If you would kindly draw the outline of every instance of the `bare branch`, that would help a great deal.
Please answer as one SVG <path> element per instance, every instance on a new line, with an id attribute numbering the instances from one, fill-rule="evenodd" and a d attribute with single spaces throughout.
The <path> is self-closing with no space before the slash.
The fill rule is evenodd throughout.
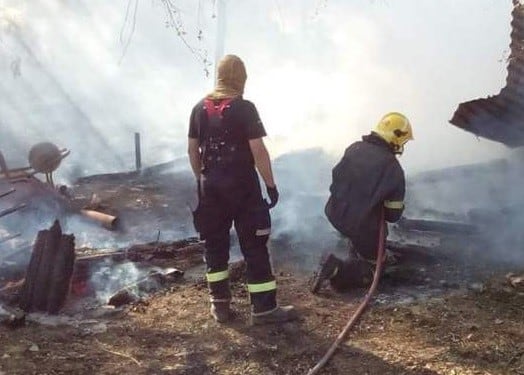
<path id="1" fill-rule="evenodd" d="M 134 9 L 132 22 L 130 34 L 125 42 L 123 52 L 120 59 L 119 60 L 119 64 L 121 64 L 127 52 L 128 48 L 130 44 L 135 31 L 136 25 L 136 19 L 138 10 L 138 6 L 139 0 L 129 0 L 128 3 L 125 20 L 120 35 L 120 39 L 122 43 L 124 29 L 127 22 L 131 3 L 133 1 L 135 1 L 135 5 Z"/>
<path id="2" fill-rule="evenodd" d="M 183 43 L 195 57 L 203 63 L 204 67 L 204 71 L 207 77 L 210 73 L 209 69 L 212 64 L 208 57 L 208 52 L 206 49 L 196 48 L 189 43 L 186 36 L 187 34 L 183 26 L 180 9 L 176 7 L 172 0 L 161 0 L 166 14 L 166 27 L 175 29 L 177 35 Z M 203 37 L 202 30 L 199 28 L 197 36 L 197 40 L 202 41 Z M 200 7 L 200 1 L 199 3 L 199 9 Z"/>

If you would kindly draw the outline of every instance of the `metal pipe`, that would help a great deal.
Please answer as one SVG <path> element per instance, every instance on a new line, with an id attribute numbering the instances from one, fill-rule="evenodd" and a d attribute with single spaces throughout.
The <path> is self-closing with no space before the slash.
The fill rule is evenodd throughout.
<path id="1" fill-rule="evenodd" d="M 99 223 L 105 228 L 109 230 L 114 230 L 118 228 L 119 221 L 118 217 L 103 213 L 98 211 L 86 209 L 79 210 L 82 215 Z"/>

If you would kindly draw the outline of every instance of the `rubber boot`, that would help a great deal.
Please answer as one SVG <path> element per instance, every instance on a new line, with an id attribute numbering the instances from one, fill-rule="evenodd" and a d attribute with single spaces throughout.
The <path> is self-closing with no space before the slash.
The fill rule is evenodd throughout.
<path id="1" fill-rule="evenodd" d="M 337 273 L 339 269 L 342 265 L 342 261 L 332 254 L 324 254 L 320 262 L 319 267 L 317 271 L 314 275 L 310 283 L 310 291 L 314 294 L 318 293 L 324 282 L 324 281 L 332 279 Z"/>
<path id="2" fill-rule="evenodd" d="M 230 308 L 230 302 L 228 301 L 226 302 L 212 302 L 211 305 L 210 312 L 215 321 L 222 323 L 230 321 L 233 317 L 233 314 Z"/>
<path id="3" fill-rule="evenodd" d="M 295 309 L 291 304 L 286 306 L 278 306 L 271 310 L 264 312 L 256 313 L 252 312 L 250 318 L 250 325 L 258 325 L 280 323 L 296 320 L 298 317 L 297 311 Z"/>
<path id="4" fill-rule="evenodd" d="M 367 261 L 362 259 L 354 259 L 350 260 L 347 260 L 342 263 L 337 273 L 330 279 L 330 283 L 333 289 L 338 292 L 344 293 L 356 288 L 368 287 L 371 283 L 373 279 L 373 265 Z"/>

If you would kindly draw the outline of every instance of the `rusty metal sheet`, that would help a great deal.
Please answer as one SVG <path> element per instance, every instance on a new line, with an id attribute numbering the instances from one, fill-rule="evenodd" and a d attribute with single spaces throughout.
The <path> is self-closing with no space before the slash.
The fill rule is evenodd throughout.
<path id="1" fill-rule="evenodd" d="M 479 136 L 495 141 L 503 143 L 511 147 L 518 147 L 524 145 L 524 5 L 518 0 L 513 0 L 511 43 L 506 85 L 498 95 L 474 100 L 460 104 L 453 116 L 450 123 Z"/>

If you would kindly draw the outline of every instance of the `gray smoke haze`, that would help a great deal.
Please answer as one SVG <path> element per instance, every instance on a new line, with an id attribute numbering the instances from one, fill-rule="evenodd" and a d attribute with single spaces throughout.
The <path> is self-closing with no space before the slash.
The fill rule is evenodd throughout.
<path id="1" fill-rule="evenodd" d="M 502 145 L 477 138 L 448 124 L 455 107 L 462 101 L 497 93 L 504 86 L 510 33 L 511 1 L 475 0 L 315 1 L 294 0 L 269 2 L 227 0 L 224 35 L 216 35 L 217 25 L 215 1 L 175 0 L 178 10 L 174 18 L 192 51 L 169 25 L 163 2 L 54 0 L 37 3 L 29 0 L 5 0 L 0 3 L 0 147 L 11 166 L 23 166 L 32 143 L 48 140 L 73 151 L 59 171 L 58 180 L 69 182 L 81 175 L 133 169 L 133 132 L 141 131 L 144 163 L 150 165 L 185 155 L 188 117 L 193 104 L 213 87 L 213 73 L 206 77 L 204 58 L 211 59 L 222 36 L 225 53 L 236 53 L 244 59 L 248 72 L 245 96 L 256 104 L 269 135 L 266 141 L 275 162 L 275 171 L 283 202 L 273 211 L 275 239 L 299 238 L 296 246 L 329 247 L 338 239 L 322 215 L 332 168 L 346 147 L 369 131 L 383 113 L 393 110 L 406 113 L 413 123 L 415 137 L 401 159 L 409 180 L 422 171 L 505 158 L 519 160 Z M 489 171 L 473 182 L 450 178 L 417 187 L 414 178 L 408 202 L 421 210 L 425 208 L 465 215 L 471 207 L 484 207 L 498 178 Z M 519 173 L 511 174 L 512 186 L 519 186 Z M 518 189 L 509 189 L 504 198 L 517 197 Z M 457 193 L 451 200 L 450 189 Z"/>
<path id="2" fill-rule="evenodd" d="M 416 140 L 402 159 L 408 171 L 412 171 L 489 159 L 504 153 L 504 147 L 474 137 L 448 125 L 447 121 L 459 101 L 498 92 L 504 83 L 507 51 L 509 43 L 511 1 L 416 1 L 412 0 L 375 2 L 364 0 L 352 2 L 330 1 L 323 8 L 318 1 L 261 2 L 228 0 L 226 4 L 225 53 L 238 53 L 246 62 L 249 76 L 245 96 L 256 103 L 269 134 L 268 143 L 274 156 L 302 148 L 321 147 L 336 155 L 370 128 L 385 111 L 396 110 L 406 112 L 414 124 Z M 126 18 L 127 1 L 114 2 L 69 0 L 40 2 L 3 0 L 2 6 L 2 68 L 0 118 L 2 129 L 1 147 L 9 160 L 24 159 L 31 144 L 46 138 L 72 150 L 71 161 L 85 174 L 133 167 L 133 131 L 142 131 L 145 161 L 149 163 L 165 160 L 184 153 L 188 114 L 193 104 L 212 87 L 212 74 L 207 78 L 198 56 L 213 56 L 216 42 L 216 12 L 211 1 L 176 1 L 185 38 L 197 53 L 192 53 L 184 44 L 173 27 L 166 27 L 165 9 L 160 1 L 139 3 L 135 18 L 133 4 Z M 19 61 L 19 75 L 12 73 L 14 61 Z"/>

